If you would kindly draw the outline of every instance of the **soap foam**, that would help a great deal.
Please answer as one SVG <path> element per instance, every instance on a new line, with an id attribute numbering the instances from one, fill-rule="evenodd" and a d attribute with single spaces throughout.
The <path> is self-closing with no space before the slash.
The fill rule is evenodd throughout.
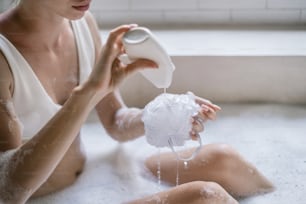
<path id="1" fill-rule="evenodd" d="M 182 94 L 180 95 L 164 93 L 155 98 L 155 99 L 145 106 L 143 114 L 142 119 L 144 123 L 146 138 L 148 143 L 154 146 L 159 147 L 169 147 L 169 139 L 171 139 L 174 146 L 183 146 L 186 140 L 190 139 L 189 133 L 192 127 L 191 120 L 192 116 L 196 115 L 199 109 L 199 105 L 195 103 L 194 96 L 190 94 Z"/>

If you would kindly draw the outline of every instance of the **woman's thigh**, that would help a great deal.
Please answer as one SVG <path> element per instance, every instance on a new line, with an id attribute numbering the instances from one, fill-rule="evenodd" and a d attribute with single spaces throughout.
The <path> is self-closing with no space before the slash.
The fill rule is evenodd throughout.
<path id="1" fill-rule="evenodd" d="M 212 181 L 218 183 L 229 192 L 234 195 L 241 196 L 246 196 L 263 191 L 269 191 L 273 189 L 273 185 L 258 171 L 254 165 L 244 159 L 238 152 L 228 145 L 224 144 L 209 144 L 204 146 L 203 146 L 199 154 L 185 165 L 183 161 L 177 161 L 176 155 L 171 152 L 163 153 L 160 155 L 153 155 L 146 160 L 146 165 L 151 172 L 156 176 L 157 174 L 157 163 L 160 163 L 160 170 L 161 174 L 160 176 L 162 180 L 175 185 L 178 177 L 180 183 L 185 183 L 195 181 Z M 194 152 L 194 147 L 178 153 L 183 157 L 188 157 Z M 177 171 L 179 175 L 177 177 Z"/>
<path id="2" fill-rule="evenodd" d="M 161 203 L 174 204 L 213 204 L 211 203 L 218 204 L 237 204 L 238 202 L 233 198 L 219 185 L 213 182 L 209 182 L 195 181 L 196 182 L 191 182 L 180 185 L 172 188 L 166 191 L 159 192 L 159 193 L 136 200 L 129 202 L 129 204 L 144 204 L 142 203 L 151 204 Z"/>

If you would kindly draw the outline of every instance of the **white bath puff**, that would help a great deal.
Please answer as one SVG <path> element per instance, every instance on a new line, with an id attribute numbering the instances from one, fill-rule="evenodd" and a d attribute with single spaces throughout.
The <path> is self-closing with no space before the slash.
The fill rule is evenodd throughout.
<path id="1" fill-rule="evenodd" d="M 184 145 L 185 140 L 189 140 L 190 136 L 189 133 L 192 127 L 191 121 L 191 117 L 197 114 L 199 109 L 199 105 L 195 103 L 194 96 L 191 94 L 180 94 L 182 95 L 168 94 L 164 93 L 157 97 L 152 101 L 145 106 L 143 114 L 142 119 L 144 123 L 146 138 L 148 143 L 154 146 L 159 147 L 164 147 L 169 146 L 169 138 L 173 145 L 174 146 L 180 146 Z"/>

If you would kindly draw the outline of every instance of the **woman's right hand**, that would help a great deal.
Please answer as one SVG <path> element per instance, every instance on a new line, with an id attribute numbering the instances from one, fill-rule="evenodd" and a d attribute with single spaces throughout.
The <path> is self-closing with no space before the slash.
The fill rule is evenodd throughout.
<path id="1" fill-rule="evenodd" d="M 157 68 L 157 65 L 153 61 L 145 59 L 139 59 L 130 64 L 126 65 L 122 63 L 118 58 L 120 55 L 124 53 L 124 48 L 122 42 L 122 38 L 125 33 L 132 28 L 136 27 L 137 25 L 132 24 L 130 25 L 123 25 L 116 28 L 111 31 L 105 45 L 103 46 L 100 54 L 100 58 L 97 64 L 94 68 L 89 78 L 88 83 L 98 91 L 99 93 L 100 100 L 106 95 L 112 91 L 122 82 L 124 78 L 137 70 L 145 68 Z"/>

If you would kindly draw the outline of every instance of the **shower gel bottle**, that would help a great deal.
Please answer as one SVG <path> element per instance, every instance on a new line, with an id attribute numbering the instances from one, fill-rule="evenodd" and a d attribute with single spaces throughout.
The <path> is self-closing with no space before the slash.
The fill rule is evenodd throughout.
<path id="1" fill-rule="evenodd" d="M 140 71 L 142 75 L 158 88 L 167 88 L 171 85 L 173 73 L 175 67 L 166 51 L 158 41 L 157 39 L 150 30 L 144 27 L 135 27 L 125 33 L 122 39 L 126 54 L 120 56 L 119 58 L 123 63 L 128 64 L 138 59 L 142 58 L 149 59 L 158 64 L 158 69 L 145 69 Z M 147 141 L 152 145 L 158 147 L 163 147 L 168 146 L 176 154 L 178 159 L 182 161 L 188 161 L 194 158 L 198 153 L 202 146 L 201 138 L 198 138 L 199 146 L 189 158 L 184 158 L 180 157 L 174 148 L 176 146 L 180 146 L 184 145 L 185 140 L 190 139 L 188 131 L 184 134 L 177 134 L 177 128 L 174 128 L 174 134 L 170 131 L 164 129 L 162 126 L 168 122 L 171 115 L 175 118 L 174 114 L 170 112 L 165 119 L 165 121 L 155 127 L 152 121 L 161 121 L 162 119 L 159 113 L 153 114 L 151 110 L 156 110 L 159 108 L 165 111 L 172 107 L 166 107 L 173 102 L 173 106 L 177 103 L 179 103 L 180 108 L 185 108 L 187 112 L 191 109 L 193 103 L 195 103 L 192 95 L 178 96 L 166 94 L 162 94 L 144 108 L 144 112 L 143 119 L 145 126 Z M 182 124 L 182 122 L 178 120 L 172 120 L 172 125 L 179 128 Z M 150 129 L 159 130 L 159 134 L 155 133 L 151 134 Z M 188 121 L 191 116 L 181 118 L 183 122 Z M 189 100 L 188 105 L 183 103 Z M 182 98 L 182 100 L 177 100 Z"/>
<path id="2" fill-rule="evenodd" d="M 147 79 L 154 85 L 158 88 L 167 88 L 171 85 L 173 72 L 175 69 L 175 67 L 166 51 L 158 41 L 157 39 L 150 30 L 144 27 L 136 27 L 126 32 L 122 39 L 123 44 L 126 52 L 126 54 L 119 56 L 120 59 L 123 63 L 128 64 L 137 59 L 143 58 L 152 60 L 158 65 L 158 69 L 148 69 L 140 70 L 141 74 Z"/>

